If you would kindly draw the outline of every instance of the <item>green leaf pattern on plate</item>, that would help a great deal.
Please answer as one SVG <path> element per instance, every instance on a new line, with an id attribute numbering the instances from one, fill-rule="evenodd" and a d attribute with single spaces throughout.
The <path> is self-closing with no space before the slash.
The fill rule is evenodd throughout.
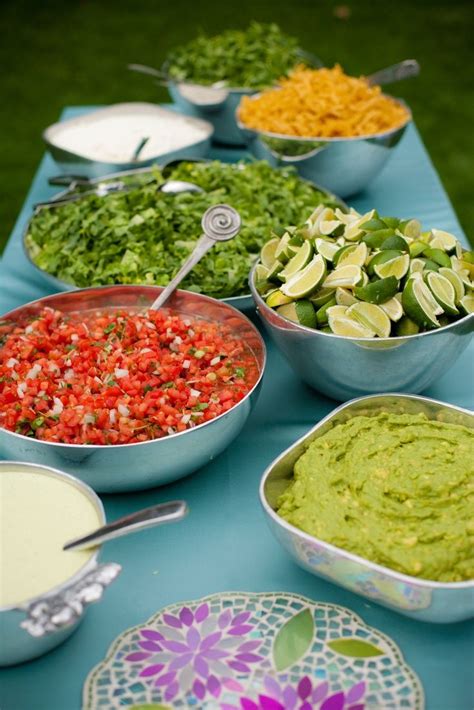
<path id="1" fill-rule="evenodd" d="M 314 631 L 314 623 L 309 609 L 305 609 L 285 623 L 276 636 L 273 649 L 273 656 L 275 667 L 279 672 L 299 661 L 306 653 L 311 645 Z"/>
<path id="2" fill-rule="evenodd" d="M 342 638 L 329 641 L 327 645 L 336 652 L 342 655 L 354 658 L 366 658 L 384 655 L 384 651 L 373 644 L 353 638 Z"/>

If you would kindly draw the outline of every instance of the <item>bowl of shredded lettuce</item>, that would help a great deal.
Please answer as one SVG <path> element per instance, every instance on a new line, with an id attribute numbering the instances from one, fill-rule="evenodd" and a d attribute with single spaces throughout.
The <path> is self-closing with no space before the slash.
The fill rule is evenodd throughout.
<path id="1" fill-rule="evenodd" d="M 303 63 L 321 67 L 320 59 L 301 50 L 297 39 L 284 33 L 275 23 L 260 23 L 253 21 L 245 30 L 230 29 L 213 36 L 201 34 L 185 44 L 177 47 L 171 52 L 162 68 L 163 75 L 167 77 L 168 89 L 175 104 L 185 113 L 210 121 L 214 127 L 214 140 L 222 143 L 243 145 L 246 141 L 245 136 L 238 127 L 235 118 L 235 111 L 243 95 L 250 95 L 274 84 L 280 77 L 287 75 L 296 65 Z"/>
<path id="2" fill-rule="evenodd" d="M 232 205 L 241 215 L 242 227 L 238 236 L 231 241 L 216 245 L 183 281 L 182 288 L 224 300 L 239 308 L 249 307 L 252 303 L 247 281 L 249 272 L 272 229 L 282 228 L 310 215 L 319 204 L 346 207 L 337 197 L 298 176 L 293 168 L 273 168 L 264 161 L 229 163 L 217 161 L 180 161 L 166 168 L 153 167 L 120 175 L 129 184 L 125 189 L 105 195 L 85 194 L 70 202 L 37 208 L 27 226 L 24 235 L 25 252 L 38 274 L 58 291 L 113 284 L 130 284 L 167 285 L 192 250 L 201 233 L 201 217 L 208 207 L 224 202 Z M 202 193 L 165 194 L 157 189 L 168 179 L 192 182 L 204 189 Z M 118 177 L 108 175 L 106 180 Z"/>

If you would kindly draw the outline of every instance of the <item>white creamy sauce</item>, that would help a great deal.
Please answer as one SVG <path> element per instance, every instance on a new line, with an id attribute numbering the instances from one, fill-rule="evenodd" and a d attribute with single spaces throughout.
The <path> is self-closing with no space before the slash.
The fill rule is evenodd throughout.
<path id="1" fill-rule="evenodd" d="M 61 584 L 77 573 L 94 553 L 95 550 L 63 551 L 62 546 L 69 540 L 92 531 L 101 524 L 99 515 L 93 503 L 83 492 L 67 481 L 47 474 L 40 468 L 22 469 L 12 464 L 12 469 L 0 470 L 0 607 L 18 604 L 44 593 Z"/>
<path id="2" fill-rule="evenodd" d="M 129 113 L 121 115 L 98 115 L 96 119 L 63 126 L 54 134 L 53 142 L 58 147 L 91 160 L 109 163 L 130 163 L 134 153 L 143 137 L 149 139 L 139 154 L 138 161 L 148 160 L 204 140 L 208 134 L 206 127 L 198 124 L 184 116 L 164 111 L 161 113 Z"/>

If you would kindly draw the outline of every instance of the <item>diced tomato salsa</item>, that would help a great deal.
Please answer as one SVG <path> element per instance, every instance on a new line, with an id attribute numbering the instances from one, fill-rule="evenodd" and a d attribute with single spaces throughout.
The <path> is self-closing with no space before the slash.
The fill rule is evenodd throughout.
<path id="1" fill-rule="evenodd" d="M 123 311 L 103 311 L 90 314 L 67 314 L 46 307 L 36 318 L 27 323 L 0 323 L 0 424 L 3 428 L 44 441 L 78 444 L 111 445 L 141 442 L 184 431 L 217 417 L 241 401 L 258 380 L 259 372 L 255 357 L 245 343 L 233 336 L 229 328 L 217 323 L 171 314 L 166 310 L 131 313 Z"/>

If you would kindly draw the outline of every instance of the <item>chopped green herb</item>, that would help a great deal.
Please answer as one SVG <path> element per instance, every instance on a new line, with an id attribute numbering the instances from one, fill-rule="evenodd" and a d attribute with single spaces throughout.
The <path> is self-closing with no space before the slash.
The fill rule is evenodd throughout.
<path id="1" fill-rule="evenodd" d="M 203 403 L 198 403 L 194 406 L 192 408 L 193 411 L 202 411 L 208 408 L 209 404 L 207 403 L 201 402 Z"/>
<path id="2" fill-rule="evenodd" d="M 220 298 L 248 294 L 248 273 L 271 229 L 286 226 L 309 216 L 318 204 L 335 206 L 335 201 L 299 177 L 291 167 L 272 168 L 266 161 L 231 164 L 215 161 L 200 163 L 182 162 L 167 174 L 167 178 L 192 182 L 202 187 L 205 193 L 185 193 L 174 195 L 157 192 L 157 187 L 166 179 L 156 166 L 147 173 L 148 183 L 126 192 L 111 193 L 105 196 L 90 196 L 53 208 L 42 208 L 31 219 L 26 240 L 27 251 L 39 268 L 65 282 L 81 287 L 115 284 L 132 284 L 167 285 L 194 247 L 201 234 L 201 218 L 207 207 L 226 201 L 239 211 L 242 218 L 241 232 L 231 241 L 218 244 L 200 261 L 182 283 L 182 288 Z M 144 218 L 140 225 L 133 221 L 138 213 Z"/>

